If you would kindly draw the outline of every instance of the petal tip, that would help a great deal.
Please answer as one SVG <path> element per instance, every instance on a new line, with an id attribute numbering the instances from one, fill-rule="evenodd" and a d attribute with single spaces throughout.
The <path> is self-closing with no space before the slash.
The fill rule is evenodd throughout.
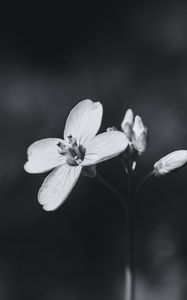
<path id="1" fill-rule="evenodd" d="M 135 124 L 136 122 L 138 126 L 142 125 L 143 124 L 142 119 L 139 115 L 136 115 L 135 118 Z"/>
<path id="2" fill-rule="evenodd" d="M 133 111 L 130 107 L 128 110 L 127 108 L 126 114 L 133 115 Z"/>
<path id="3" fill-rule="evenodd" d="M 133 126 L 134 118 L 134 114 L 132 109 L 130 107 L 126 112 L 122 122 L 121 125 L 122 130 L 124 131 L 127 124 L 130 126 Z"/>
<path id="4" fill-rule="evenodd" d="M 47 205 L 43 205 L 43 210 L 47 212 L 52 211 L 58 210 L 56 209 L 59 207 L 53 208 L 55 207 L 51 207 Z"/>
<path id="5" fill-rule="evenodd" d="M 29 166 L 29 161 L 27 161 L 24 165 L 23 167 L 26 172 L 28 173 L 32 173 Z"/>

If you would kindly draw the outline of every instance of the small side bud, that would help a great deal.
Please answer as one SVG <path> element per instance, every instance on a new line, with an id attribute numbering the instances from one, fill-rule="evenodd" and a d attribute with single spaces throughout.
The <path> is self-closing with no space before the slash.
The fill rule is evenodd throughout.
<path id="1" fill-rule="evenodd" d="M 140 156 L 146 149 L 148 144 L 148 136 L 147 129 L 144 125 L 142 119 L 137 115 L 135 118 L 135 120 L 133 128 L 132 142 L 134 147 L 137 151 Z"/>
<path id="2" fill-rule="evenodd" d="M 136 161 L 133 161 L 132 166 L 132 170 L 134 171 L 136 167 L 137 163 Z"/>
<path id="3" fill-rule="evenodd" d="M 121 128 L 123 132 L 127 135 L 128 138 L 130 138 L 132 133 L 132 128 L 134 120 L 134 114 L 132 110 L 133 109 L 128 109 L 121 124 Z"/>
<path id="4" fill-rule="evenodd" d="M 145 127 L 141 118 L 139 115 L 134 116 L 132 109 L 128 109 L 121 124 L 121 128 L 124 133 L 128 139 L 128 146 L 125 150 L 123 154 L 123 157 L 128 168 L 131 172 L 135 170 L 138 159 L 139 156 L 146 150 L 148 143 L 148 137 L 147 128 Z"/>
<path id="5" fill-rule="evenodd" d="M 132 130 L 132 126 L 128 123 L 126 125 L 125 123 L 123 130 L 129 140 L 131 141 L 133 132 Z"/>
<path id="6" fill-rule="evenodd" d="M 145 127 L 142 120 L 140 116 L 136 115 L 133 127 L 133 130 L 136 137 L 137 138 L 144 132 L 145 128 Z"/>
<path id="7" fill-rule="evenodd" d="M 154 175 L 157 177 L 165 175 L 176 170 L 181 168 L 187 164 L 187 150 L 177 150 L 179 151 L 175 151 L 162 158 L 154 164 Z"/>
<path id="8" fill-rule="evenodd" d="M 135 145 L 134 145 L 136 150 L 137 150 L 139 155 L 140 155 L 144 152 L 145 152 L 146 149 L 148 144 L 148 137 L 147 130 L 143 132 L 142 132 L 138 139 L 136 141 Z"/>

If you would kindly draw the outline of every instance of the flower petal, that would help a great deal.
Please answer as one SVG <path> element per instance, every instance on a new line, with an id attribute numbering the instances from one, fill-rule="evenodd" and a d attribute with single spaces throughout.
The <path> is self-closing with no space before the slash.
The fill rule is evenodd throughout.
<path id="1" fill-rule="evenodd" d="M 67 142 L 68 141 L 67 137 L 71 135 L 75 138 L 76 138 L 78 144 L 84 145 L 85 142 L 90 139 L 94 137 L 97 133 L 100 127 L 102 119 L 103 112 L 103 108 L 101 103 L 99 102 L 94 102 L 88 99 L 80 102 L 72 109 L 67 119 L 64 132 L 64 138 Z"/>
<path id="2" fill-rule="evenodd" d="M 51 211 L 57 209 L 66 199 L 70 193 L 77 181 L 81 172 L 82 168 L 82 167 L 78 166 L 74 167 L 75 166 L 63 165 L 54 170 L 47 176 L 42 185 L 39 191 L 38 195 L 38 199 L 39 203 L 43 205 L 43 209 L 47 211 Z"/>
<path id="3" fill-rule="evenodd" d="M 84 166 L 93 165 L 111 158 L 116 156 L 118 155 L 125 150 L 128 145 L 128 140 L 125 134 L 119 131 L 110 131 L 98 135 L 93 138 L 85 147 L 86 150 L 84 159 L 81 165 Z"/>
<path id="4" fill-rule="evenodd" d="M 133 127 L 133 130 L 135 134 L 136 139 L 140 136 L 142 132 L 144 132 L 145 127 L 142 120 L 140 116 L 136 115 Z"/>
<path id="5" fill-rule="evenodd" d="M 135 149 L 138 151 L 139 155 L 140 155 L 144 152 L 145 152 L 146 149 L 148 144 L 148 137 L 147 132 L 142 132 L 137 140 L 136 144 L 134 144 Z"/>
<path id="6" fill-rule="evenodd" d="M 24 166 L 25 171 L 29 173 L 42 173 L 50 170 L 64 163 L 65 163 L 66 159 L 65 156 L 61 155 L 59 152 L 59 147 L 57 146 L 59 142 L 63 143 L 65 142 L 61 139 L 55 138 L 47 138 L 49 139 L 44 139 L 37 141 L 30 145 L 27 151 L 28 159 Z"/>
<path id="7" fill-rule="evenodd" d="M 166 174 L 173 171 L 178 169 L 182 167 L 187 164 L 187 150 L 177 150 L 179 151 L 175 151 L 165 156 L 158 161 L 154 164 L 154 170 L 155 176 L 165 175 Z"/>
<path id="8" fill-rule="evenodd" d="M 124 131 L 127 124 L 131 125 L 132 126 L 133 126 L 134 118 L 134 114 L 132 110 L 133 109 L 128 109 L 126 112 L 126 113 L 122 122 L 121 125 L 122 130 Z"/>

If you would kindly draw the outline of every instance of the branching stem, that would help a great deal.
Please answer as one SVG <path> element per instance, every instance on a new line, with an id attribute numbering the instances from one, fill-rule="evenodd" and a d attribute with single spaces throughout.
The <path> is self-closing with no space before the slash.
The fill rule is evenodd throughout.
<path id="1" fill-rule="evenodd" d="M 125 295 L 124 299 L 127 300 L 133 300 L 134 296 L 134 247 L 133 242 L 134 244 L 133 238 L 134 240 L 133 233 L 134 235 L 133 214 L 134 211 L 133 206 L 133 192 L 132 175 L 130 171 L 127 172 L 128 182 L 128 195 L 126 219 L 126 250 L 127 250 L 126 254 L 127 254 L 126 260 L 126 264 L 125 285 Z"/>
<path id="2" fill-rule="evenodd" d="M 97 178 L 100 183 L 101 183 L 115 195 L 121 202 L 125 210 L 127 209 L 127 205 L 126 200 L 123 196 L 118 190 L 105 180 L 102 176 L 98 174 L 98 171 L 96 177 Z"/>
<path id="3" fill-rule="evenodd" d="M 102 176 L 97 173 L 97 178 L 99 182 L 100 182 L 114 194 L 121 202 L 122 203 L 125 210 L 125 220 L 126 224 L 125 228 L 126 232 L 125 237 L 126 237 L 126 241 L 125 245 L 126 249 L 126 261 L 125 280 L 125 300 L 132 300 L 133 298 L 133 279 L 132 275 L 133 269 L 133 212 L 132 191 L 132 185 L 131 174 L 128 174 L 128 199 L 124 198 L 119 191 L 109 184 Z"/>
<path id="4" fill-rule="evenodd" d="M 141 190 L 141 189 L 148 179 L 153 175 L 154 175 L 154 170 L 150 172 L 143 177 L 138 184 L 135 189 L 134 195 L 134 199 L 136 200 Z"/>
<path id="5" fill-rule="evenodd" d="M 115 188 L 105 180 L 102 176 L 97 173 L 97 177 L 96 178 L 120 200 L 125 210 L 125 218 L 126 224 L 125 228 L 126 232 L 126 244 L 125 242 L 126 250 L 126 259 L 125 280 L 125 289 L 124 300 L 134 300 L 135 285 L 134 280 L 135 275 L 134 270 L 134 209 L 135 201 L 142 187 L 145 183 L 154 173 L 153 170 L 141 179 L 134 192 L 133 188 L 132 175 L 130 168 L 123 163 L 127 175 L 128 183 L 128 195 L 127 199 L 123 197 L 123 195 Z"/>

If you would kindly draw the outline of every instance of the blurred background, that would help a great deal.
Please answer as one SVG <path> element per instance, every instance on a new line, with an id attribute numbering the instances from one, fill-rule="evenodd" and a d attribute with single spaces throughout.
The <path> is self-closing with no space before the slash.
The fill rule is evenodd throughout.
<path id="1" fill-rule="evenodd" d="M 179 0 L 159 2 L 143 1 L 108 3 L 95 2 L 79 3 L 67 2 L 58 7 L 54 4 L 44 6 L 32 3 L 18 7 L 17 3 L 1 10 L 0 31 L 0 131 L 1 135 L 0 164 L 1 207 L 0 212 L 0 300 L 96 300 L 123 300 L 124 288 L 125 240 L 125 227 L 124 212 L 120 202 L 97 181 L 82 176 L 73 191 L 62 207 L 51 213 L 43 211 L 37 200 L 37 192 L 47 174 L 31 175 L 24 172 L 23 165 L 26 160 L 26 148 L 36 140 L 51 137 L 61 137 L 67 116 L 71 108 L 79 101 L 86 98 L 102 102 L 104 106 L 104 115 L 101 131 L 113 125 L 119 128 L 125 112 L 130 107 L 141 116 L 149 131 L 150 140 L 148 150 L 142 157 L 134 177 L 135 184 L 144 175 L 152 169 L 155 161 L 172 151 L 180 149 L 187 149 L 187 3 Z M 159 179 L 151 178 L 144 187 L 137 202 L 135 213 L 135 253 L 136 285 L 135 300 L 182 300 L 187 298 L 187 168 L 179 172 Z M 124 170 L 117 158 L 98 166 L 98 172 L 125 194 L 127 186 Z"/>

